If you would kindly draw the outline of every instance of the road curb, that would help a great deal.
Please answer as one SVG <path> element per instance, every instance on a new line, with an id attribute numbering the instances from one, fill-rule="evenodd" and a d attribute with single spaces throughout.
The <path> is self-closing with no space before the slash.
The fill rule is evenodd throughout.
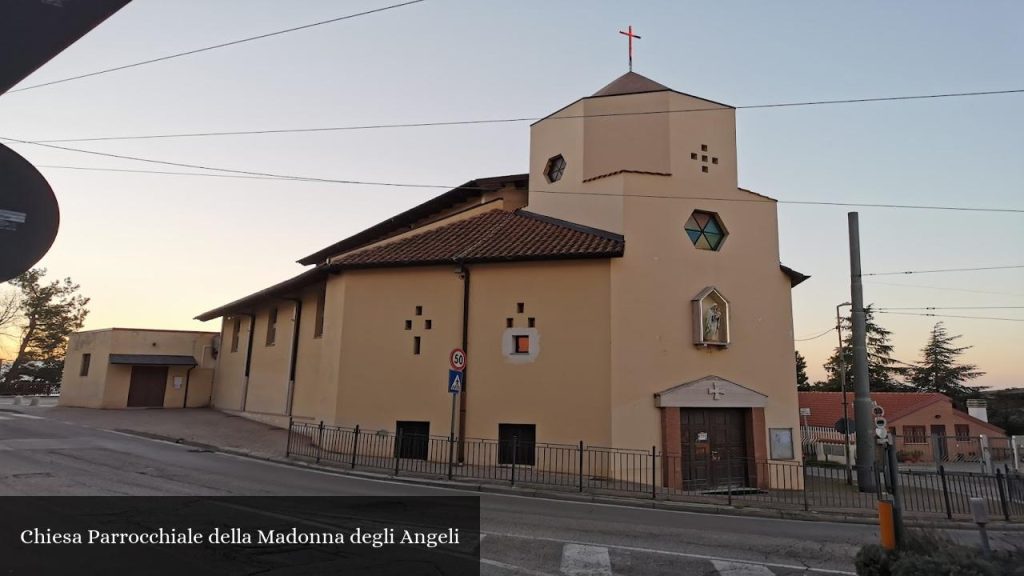
<path id="1" fill-rule="evenodd" d="M 383 480 L 408 484 L 502 495 L 608 505 L 657 510 L 798 521 L 877 525 L 877 518 L 867 513 L 836 514 L 713 504 L 644 498 L 634 498 L 596 493 L 584 493 L 547 490 L 540 488 L 507 486 L 481 482 L 405 476 L 336 467 L 238 449 L 215 446 L 179 438 L 130 429 L 104 429 L 119 433 L 201 449 L 207 451 L 294 467 L 371 480 Z M 978 526 L 969 522 L 907 517 L 905 521 L 907 527 L 976 530 Z M 990 530 L 1024 532 L 1024 524 L 993 520 L 988 526 Z"/>

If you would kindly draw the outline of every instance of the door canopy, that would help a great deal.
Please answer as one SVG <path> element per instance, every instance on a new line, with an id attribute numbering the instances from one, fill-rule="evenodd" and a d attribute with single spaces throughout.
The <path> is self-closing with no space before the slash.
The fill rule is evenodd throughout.
<path id="1" fill-rule="evenodd" d="M 694 381 L 678 385 L 655 394 L 655 403 L 658 408 L 673 407 L 714 408 L 762 408 L 766 406 L 768 399 L 766 395 L 718 376 L 710 375 Z"/>

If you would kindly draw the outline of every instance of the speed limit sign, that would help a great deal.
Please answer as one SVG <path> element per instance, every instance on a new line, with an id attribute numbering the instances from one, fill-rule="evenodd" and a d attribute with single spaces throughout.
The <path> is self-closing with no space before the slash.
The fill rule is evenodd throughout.
<path id="1" fill-rule="evenodd" d="M 460 348 L 454 348 L 450 354 L 450 365 L 452 370 L 461 371 L 465 369 L 467 359 L 465 351 Z"/>

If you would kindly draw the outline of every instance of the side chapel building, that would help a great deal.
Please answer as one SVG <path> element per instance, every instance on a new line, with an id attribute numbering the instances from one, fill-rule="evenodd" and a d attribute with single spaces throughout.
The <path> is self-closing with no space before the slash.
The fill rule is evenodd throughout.
<path id="1" fill-rule="evenodd" d="M 452 401 L 447 389 L 450 350 L 462 346 L 468 355 L 464 391 L 459 397 L 456 437 L 533 440 L 543 442 L 648 449 L 653 445 L 678 461 L 684 477 L 733 473 L 716 469 L 724 460 L 789 460 L 801 457 L 790 290 L 808 277 L 780 264 L 776 201 L 738 186 L 735 108 L 682 93 L 632 72 L 532 125 L 528 174 L 476 179 L 299 260 L 308 269 L 295 277 L 197 316 L 201 321 L 222 318 L 221 342 L 212 400 L 216 408 L 283 425 L 289 420 L 448 436 Z M 766 484 L 748 469 L 747 481 Z"/>

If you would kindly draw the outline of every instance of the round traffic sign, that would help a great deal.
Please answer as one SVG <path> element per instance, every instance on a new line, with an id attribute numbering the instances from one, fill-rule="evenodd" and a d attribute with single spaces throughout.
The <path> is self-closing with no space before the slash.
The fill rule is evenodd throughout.
<path id="1" fill-rule="evenodd" d="M 460 348 L 454 348 L 450 354 L 450 365 L 453 370 L 460 371 L 464 370 L 467 360 L 465 351 Z"/>

